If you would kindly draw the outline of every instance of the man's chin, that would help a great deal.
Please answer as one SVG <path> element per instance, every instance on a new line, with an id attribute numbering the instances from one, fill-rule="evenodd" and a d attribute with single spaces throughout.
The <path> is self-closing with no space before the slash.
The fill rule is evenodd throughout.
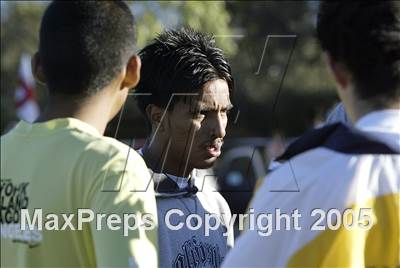
<path id="1" fill-rule="evenodd" d="M 197 162 L 195 166 L 196 169 L 207 169 L 212 167 L 215 163 L 217 159 L 217 157 L 211 157 L 213 158 L 209 158 L 205 160 Z"/>

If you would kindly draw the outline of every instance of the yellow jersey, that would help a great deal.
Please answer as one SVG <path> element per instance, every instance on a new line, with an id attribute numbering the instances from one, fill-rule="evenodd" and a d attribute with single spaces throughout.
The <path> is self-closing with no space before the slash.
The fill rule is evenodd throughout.
<path id="1" fill-rule="evenodd" d="M 22 121 L 1 139 L 1 267 L 23 266 L 60 267 L 91 267 L 96 266 L 117 267 L 157 267 L 157 213 L 152 181 L 142 158 L 130 147 L 111 138 L 102 136 L 94 127 L 75 118 L 60 118 L 41 123 L 30 124 Z"/>

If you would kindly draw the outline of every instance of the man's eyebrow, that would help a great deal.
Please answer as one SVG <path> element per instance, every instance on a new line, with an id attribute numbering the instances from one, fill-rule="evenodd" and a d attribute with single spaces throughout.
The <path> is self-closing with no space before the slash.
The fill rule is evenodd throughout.
<path id="1" fill-rule="evenodd" d="M 215 110 L 215 109 L 211 107 L 207 107 L 206 105 L 199 104 L 201 105 L 196 106 L 196 110 L 199 111 L 210 111 Z M 230 110 L 234 107 L 233 104 L 228 104 L 230 105 L 224 106 L 220 109 L 222 110 Z"/>

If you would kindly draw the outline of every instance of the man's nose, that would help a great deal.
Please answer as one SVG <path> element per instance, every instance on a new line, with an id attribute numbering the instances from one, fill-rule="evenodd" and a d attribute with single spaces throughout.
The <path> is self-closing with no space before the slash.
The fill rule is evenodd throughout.
<path id="1" fill-rule="evenodd" d="M 213 136 L 216 138 L 224 138 L 224 137 L 226 134 L 226 124 L 227 122 L 226 118 L 225 118 L 219 114 L 217 114 L 213 125 Z"/>

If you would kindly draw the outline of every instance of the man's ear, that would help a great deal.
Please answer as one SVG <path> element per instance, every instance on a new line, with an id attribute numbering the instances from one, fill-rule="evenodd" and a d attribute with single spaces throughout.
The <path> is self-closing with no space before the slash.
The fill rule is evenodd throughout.
<path id="1" fill-rule="evenodd" d="M 46 83 L 46 80 L 44 75 L 40 57 L 38 52 L 36 52 L 31 59 L 31 67 L 33 75 L 35 78 L 37 82 L 44 84 Z"/>
<path id="2" fill-rule="evenodd" d="M 156 105 L 152 104 L 148 104 L 146 108 L 146 114 L 148 119 L 150 120 L 153 131 L 154 130 L 158 128 L 158 131 L 164 131 L 165 127 L 162 121 L 162 118 L 165 111 L 165 109 L 161 108 Z"/>
<path id="3" fill-rule="evenodd" d="M 129 60 L 126 66 L 126 69 L 125 76 L 121 84 L 121 89 L 127 88 L 131 89 L 137 85 L 140 79 L 141 61 L 139 57 L 140 56 L 134 55 Z"/>
<path id="4" fill-rule="evenodd" d="M 351 77 L 345 65 L 341 63 L 336 61 L 331 55 L 329 52 L 325 52 L 325 59 L 328 66 L 328 68 L 330 72 L 341 89 L 346 89 L 351 81 Z"/>

